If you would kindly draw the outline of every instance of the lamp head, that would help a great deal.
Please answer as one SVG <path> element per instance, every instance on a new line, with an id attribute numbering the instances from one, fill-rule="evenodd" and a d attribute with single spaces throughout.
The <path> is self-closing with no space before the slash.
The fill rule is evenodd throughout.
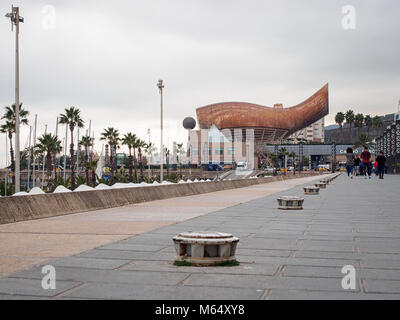
<path id="1" fill-rule="evenodd" d="M 164 81 L 160 79 L 158 82 L 157 86 L 161 91 L 164 87 L 163 82 Z"/>

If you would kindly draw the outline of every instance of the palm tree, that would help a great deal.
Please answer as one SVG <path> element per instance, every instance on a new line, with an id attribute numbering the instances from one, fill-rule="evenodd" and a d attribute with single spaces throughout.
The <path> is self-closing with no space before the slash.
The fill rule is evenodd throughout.
<path id="1" fill-rule="evenodd" d="M 129 150 L 129 181 L 132 182 L 133 182 L 133 164 L 132 149 L 135 144 L 137 139 L 136 135 L 129 132 L 130 133 L 125 134 L 122 139 L 122 145 L 127 145 L 127 146 Z"/>
<path id="2" fill-rule="evenodd" d="M 372 126 L 373 126 L 375 130 L 375 134 L 377 137 L 378 133 L 378 129 L 382 127 L 383 125 L 383 123 L 381 117 L 377 116 L 375 116 L 372 120 Z"/>
<path id="3" fill-rule="evenodd" d="M 138 174 L 137 172 L 138 162 L 138 158 L 136 154 L 136 150 L 139 148 L 140 144 L 140 140 L 139 138 L 135 136 L 135 138 L 134 142 L 132 146 L 133 150 L 133 159 L 134 165 L 135 177 L 135 181 L 138 182 L 139 180 Z"/>
<path id="4" fill-rule="evenodd" d="M 363 133 L 361 133 L 358 138 L 358 139 L 354 145 L 354 147 L 368 146 L 369 142 L 369 140 L 367 136 Z"/>
<path id="5" fill-rule="evenodd" d="M 373 120 L 371 116 L 372 115 L 366 115 L 364 119 L 364 123 L 367 128 L 367 136 L 369 139 L 370 133 L 369 135 L 370 131 L 370 130 L 373 125 Z"/>
<path id="6" fill-rule="evenodd" d="M 98 159 L 96 160 L 89 160 L 87 165 L 88 167 L 91 171 L 91 177 L 92 183 L 91 183 L 93 187 L 96 185 L 96 173 L 95 173 L 98 161 Z"/>
<path id="7" fill-rule="evenodd" d="M 346 110 L 345 117 L 346 122 L 349 126 L 349 133 L 350 137 L 349 142 L 353 141 L 352 140 L 352 126 L 354 122 L 355 118 L 354 111 L 352 110 L 348 110 L 347 112 Z"/>
<path id="8" fill-rule="evenodd" d="M 101 136 L 100 140 L 104 140 L 107 141 L 110 147 L 110 153 L 111 173 L 111 184 L 115 183 L 114 182 L 114 176 L 116 155 L 115 157 L 114 154 L 115 153 L 120 139 L 119 136 L 119 132 L 118 130 L 113 128 L 114 127 L 108 127 L 108 128 L 104 130 L 101 134 Z"/>
<path id="9" fill-rule="evenodd" d="M 364 122 L 364 115 L 360 113 L 359 113 L 355 115 L 354 119 L 355 127 L 357 128 L 357 132 L 358 138 L 360 135 L 360 130 L 362 129 Z"/>
<path id="10" fill-rule="evenodd" d="M 14 172 L 14 165 L 15 167 L 14 158 L 14 152 L 12 142 L 13 133 L 15 132 L 15 128 L 14 124 L 10 121 L 7 120 L 6 123 L 1 125 L 0 130 L 1 133 L 6 133 L 8 136 L 10 143 L 10 147 L 11 165 L 11 171 Z"/>
<path id="11" fill-rule="evenodd" d="M 136 143 L 138 150 L 139 161 L 140 169 L 140 179 L 142 182 L 144 177 L 143 173 L 142 148 L 144 148 L 145 149 L 147 145 L 145 141 L 140 139 L 138 139 L 137 144 Z"/>
<path id="12" fill-rule="evenodd" d="M 47 176 L 50 180 L 51 175 L 52 163 L 52 156 L 56 157 L 55 156 L 60 153 L 62 149 L 61 142 L 58 138 L 58 137 L 50 133 L 48 134 L 44 134 L 40 137 L 38 139 L 38 143 L 34 146 L 35 150 L 38 154 L 46 154 L 46 160 Z"/>
<path id="13" fill-rule="evenodd" d="M 71 190 L 75 189 L 75 175 L 74 144 L 74 139 L 73 134 L 75 127 L 82 128 L 84 127 L 84 122 L 80 115 L 80 110 L 72 106 L 69 108 L 65 108 L 65 114 L 60 114 L 59 119 L 59 123 L 62 124 L 68 125 L 70 130 L 71 135 L 70 152 L 70 157 L 71 177 Z"/>
<path id="14" fill-rule="evenodd" d="M 342 144 L 343 142 L 343 123 L 345 119 L 345 116 L 343 112 L 338 112 L 335 117 L 335 122 L 339 125 L 340 129 L 340 138 Z"/>
<path id="15" fill-rule="evenodd" d="M 11 121 L 15 124 L 15 104 L 14 104 L 10 107 L 11 106 L 6 106 L 4 116 L 3 114 L 2 119 L 5 119 Z M 19 108 L 19 110 L 20 124 L 24 124 L 26 125 L 28 124 L 28 120 L 27 118 L 29 115 L 29 111 L 26 110 L 22 108 L 22 103 L 20 103 Z"/>
<path id="16" fill-rule="evenodd" d="M 14 173 L 15 169 L 15 163 L 13 146 L 12 141 L 13 133 L 15 133 L 15 125 L 16 121 L 15 117 L 16 113 L 16 105 L 12 103 L 12 106 L 5 106 L 5 111 L 1 119 L 5 119 L 6 123 L 1 126 L 0 129 L 2 133 L 7 133 L 10 141 L 10 146 L 11 166 L 11 171 Z M 29 111 L 22 108 L 22 103 L 20 103 L 19 108 L 19 114 L 20 124 L 25 125 L 29 124 L 28 119 Z M 12 178 L 14 183 L 15 176 L 13 174 Z"/>
<path id="17" fill-rule="evenodd" d="M 183 143 L 181 143 L 176 145 L 177 147 L 177 161 L 179 165 L 180 169 L 180 177 L 182 180 L 182 171 L 181 154 L 184 152 L 183 147 Z"/>
<path id="18" fill-rule="evenodd" d="M 88 167 L 89 159 L 89 148 L 93 145 L 92 138 L 89 136 L 82 136 L 82 137 L 79 143 L 80 145 L 84 146 L 85 154 L 85 166 L 86 184 L 90 185 L 89 184 L 89 165 Z"/>

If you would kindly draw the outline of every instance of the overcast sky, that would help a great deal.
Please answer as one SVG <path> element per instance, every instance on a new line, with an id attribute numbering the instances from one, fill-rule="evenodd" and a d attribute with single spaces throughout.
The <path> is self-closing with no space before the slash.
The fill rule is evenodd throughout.
<path id="1" fill-rule="evenodd" d="M 164 98 L 165 142 L 170 148 L 173 141 L 183 142 L 187 136 L 182 127 L 183 117 L 194 116 L 196 107 L 223 101 L 245 101 L 269 106 L 281 102 L 286 107 L 299 103 L 329 82 L 330 114 L 326 119 L 328 124 L 332 123 L 335 113 L 350 108 L 366 114 L 386 114 L 396 111 L 400 95 L 400 2 L 396 0 L 297 0 L 270 1 L 264 0 L 149 0 L 144 1 L 68 0 L 36 0 L 14 1 L 1 0 L 0 5 L 0 44 L 0 108 L 14 101 L 14 34 L 10 29 L 10 23 L 4 16 L 13 4 L 19 6 L 25 21 L 21 26 L 20 36 L 21 100 L 30 112 L 32 124 L 34 115 L 38 114 L 38 135 L 44 131 L 44 126 L 48 123 L 48 130 L 54 132 L 57 115 L 69 106 L 78 106 L 87 125 L 91 118 L 96 138 L 106 126 L 117 127 L 122 134 L 131 131 L 147 140 L 146 128 L 151 128 L 151 140 L 159 145 L 159 94 L 156 85 L 158 78 L 165 81 Z M 356 29 L 345 30 L 342 25 L 342 8 L 346 5 L 353 5 L 356 10 Z M 0 167 L 5 165 L 5 134 L 0 139 Z M 27 146 L 29 127 L 22 128 L 21 148 Z M 97 140 L 96 148 L 101 150 L 102 143 Z"/>

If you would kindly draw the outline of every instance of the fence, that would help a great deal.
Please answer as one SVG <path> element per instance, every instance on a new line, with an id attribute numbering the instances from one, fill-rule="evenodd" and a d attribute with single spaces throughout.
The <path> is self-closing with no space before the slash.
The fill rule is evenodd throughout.
<path id="1" fill-rule="evenodd" d="M 385 129 L 383 135 L 377 138 L 376 139 L 376 148 L 378 154 L 381 150 L 387 159 L 387 173 L 400 173 L 400 120 L 398 120 L 390 126 Z"/>

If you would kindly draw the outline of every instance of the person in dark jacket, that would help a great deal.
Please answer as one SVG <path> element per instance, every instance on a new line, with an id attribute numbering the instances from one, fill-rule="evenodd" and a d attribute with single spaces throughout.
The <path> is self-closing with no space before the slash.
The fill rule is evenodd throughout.
<path id="1" fill-rule="evenodd" d="M 357 155 L 356 154 L 354 161 L 354 175 L 357 176 L 360 174 L 360 164 L 361 160 L 359 156 Z"/>
<path id="2" fill-rule="evenodd" d="M 379 179 L 384 179 L 384 173 L 385 169 L 386 157 L 384 156 L 382 150 L 376 158 L 376 161 L 378 165 L 377 167 L 378 169 L 379 175 Z"/>
<path id="3" fill-rule="evenodd" d="M 354 160 L 354 156 L 353 149 L 351 148 L 347 148 L 346 153 L 346 166 L 348 177 L 353 178 Z"/>

